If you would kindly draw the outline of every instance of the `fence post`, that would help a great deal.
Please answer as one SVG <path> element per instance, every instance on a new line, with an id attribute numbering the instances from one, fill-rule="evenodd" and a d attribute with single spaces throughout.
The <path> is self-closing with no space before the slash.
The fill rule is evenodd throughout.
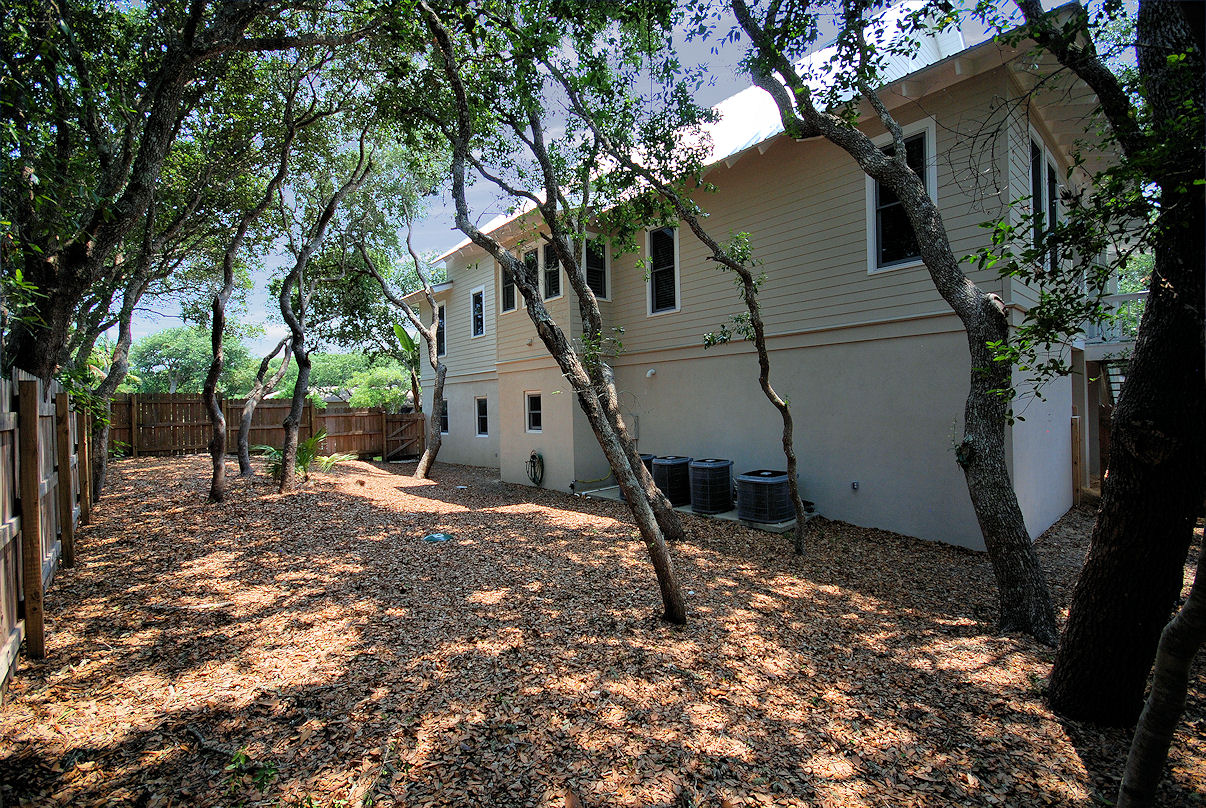
<path id="1" fill-rule="evenodd" d="M 312 438 L 317 433 L 315 429 L 315 406 L 313 400 L 307 400 L 307 417 L 309 432 L 308 437 Z"/>
<path id="2" fill-rule="evenodd" d="M 388 416 L 386 408 L 382 406 L 381 411 L 381 456 L 382 462 L 386 461 L 388 430 Z"/>
<path id="3" fill-rule="evenodd" d="M 58 502 L 60 518 L 61 542 L 64 567 L 69 568 L 75 565 L 75 519 L 74 515 L 75 499 L 71 472 L 72 446 L 70 428 L 70 402 L 68 393 L 59 392 L 55 396 L 56 450 Z"/>
<path id="4" fill-rule="evenodd" d="M 81 511 L 80 524 L 89 525 L 92 501 L 91 434 L 91 420 L 86 411 L 77 412 L 78 461 L 80 472 L 80 507 Z"/>
<path id="5" fill-rule="evenodd" d="M 131 437 L 130 441 L 131 447 L 131 457 L 138 457 L 138 394 L 131 393 L 128 400 Z"/>
<path id="6" fill-rule="evenodd" d="M 39 419 L 40 382 L 20 380 L 18 384 L 20 473 L 22 574 L 25 605 L 25 631 L 28 655 L 35 660 L 45 657 L 45 635 L 43 605 L 40 488 L 41 464 L 40 460 Z"/>

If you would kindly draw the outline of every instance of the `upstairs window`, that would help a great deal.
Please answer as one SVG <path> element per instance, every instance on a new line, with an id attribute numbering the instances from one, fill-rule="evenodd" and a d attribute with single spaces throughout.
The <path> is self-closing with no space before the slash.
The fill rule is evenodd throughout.
<path id="1" fill-rule="evenodd" d="M 920 254 L 915 235 L 902 202 L 893 191 L 875 182 L 875 195 L 876 267 L 884 268 L 920 259 Z M 926 186 L 926 136 L 924 132 L 905 139 L 906 163 Z M 894 147 L 884 148 L 885 155 L 894 156 Z"/>
<path id="2" fill-rule="evenodd" d="M 500 277 L 501 300 L 500 305 L 502 313 L 516 310 L 517 306 L 516 287 L 509 274 L 501 266 L 499 267 Z"/>
<path id="3" fill-rule="evenodd" d="M 1053 165 L 1048 162 L 1046 175 L 1047 193 L 1047 226 L 1050 231 L 1058 220 L 1058 210 L 1059 188 L 1057 171 Z M 1052 274 L 1058 270 L 1059 252 L 1053 238 L 1049 245 L 1048 262 Z"/>
<path id="4" fill-rule="evenodd" d="M 1041 245 L 1045 227 L 1044 176 L 1043 168 L 1044 164 L 1042 147 L 1036 141 L 1030 140 L 1030 149 L 1031 206 L 1033 215 L 1032 222 L 1032 247 L 1038 249 Z"/>
<path id="5" fill-rule="evenodd" d="M 485 335 L 484 287 L 479 287 L 471 292 L 471 337 L 479 337 Z"/>
<path id="6" fill-rule="evenodd" d="M 543 259 L 544 299 L 547 300 L 561 296 L 561 276 L 559 262 L 553 245 L 547 243 L 543 250 Z"/>
<path id="7" fill-rule="evenodd" d="M 674 311 L 678 308 L 677 291 L 678 293 L 676 234 L 674 228 L 664 227 L 649 232 L 649 293 L 651 314 Z"/>
<path id="8" fill-rule="evenodd" d="M 895 193 L 866 175 L 866 233 L 868 274 L 875 274 L 879 272 L 917 267 L 921 264 L 920 250 L 903 203 Z M 939 203 L 936 149 L 936 123 L 931 117 L 903 126 L 903 140 L 905 163 L 919 179 L 922 187 L 935 205 Z M 895 155 L 895 145 L 890 135 L 881 135 L 873 141 L 888 156 Z"/>
<path id="9" fill-rule="evenodd" d="M 437 355 L 440 356 L 446 355 L 446 336 L 445 338 L 446 329 L 445 306 L 441 304 L 437 308 L 437 324 L 436 339 Z"/>
<path id="10" fill-rule="evenodd" d="M 583 261 L 586 284 L 597 298 L 607 298 L 607 257 L 605 245 L 597 242 L 587 241 L 585 247 Z"/>
<path id="11" fill-rule="evenodd" d="M 535 250 L 531 250 L 523 254 L 523 260 L 527 281 L 534 284 L 538 283 L 539 271 L 539 253 Z"/>

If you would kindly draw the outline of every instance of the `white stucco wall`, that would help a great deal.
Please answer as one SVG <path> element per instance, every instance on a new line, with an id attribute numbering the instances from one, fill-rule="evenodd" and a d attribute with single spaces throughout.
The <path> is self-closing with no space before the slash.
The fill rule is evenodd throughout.
<path id="1" fill-rule="evenodd" d="M 1042 389 L 1042 398 L 1037 398 L 1021 373 L 1015 373 L 1015 388 L 1018 393 L 1014 406 L 1015 413 L 1023 419 L 1016 422 L 1006 434 L 1010 447 L 1011 473 L 1015 490 L 1030 536 L 1035 539 L 1072 507 L 1073 480 L 1071 429 L 1073 384 L 1070 377 L 1062 377 L 1047 383 Z"/>
<path id="2" fill-rule="evenodd" d="M 962 474 L 954 459 L 952 436 L 960 434 L 968 374 L 966 339 L 952 316 L 893 326 L 898 335 L 888 337 L 884 327 L 841 329 L 791 341 L 783 339 L 772 342 L 772 384 L 792 405 L 802 493 L 827 517 L 978 549 L 983 545 Z M 624 412 L 638 416 L 641 452 L 733 459 L 735 474 L 759 468 L 783 468 L 780 417 L 758 388 L 756 359 L 750 346 L 741 344 L 721 353 L 699 351 L 692 356 L 656 352 L 625 356 L 617 370 Z"/>
<path id="3" fill-rule="evenodd" d="M 540 452 L 544 462 L 544 476 L 543 487 L 568 491 L 574 475 L 573 411 L 579 405 L 568 383 L 550 360 L 532 361 L 500 366 L 498 378 L 500 425 L 500 476 L 507 482 L 530 484 L 525 465 L 533 451 Z M 540 392 L 542 402 L 542 431 L 536 434 L 526 430 L 525 396 L 526 392 Z"/>
<path id="4" fill-rule="evenodd" d="M 443 436 L 437 462 L 489 467 L 499 467 L 499 446 L 500 424 L 498 383 L 491 374 L 480 374 L 467 380 L 446 381 L 444 391 L 449 413 L 449 432 Z M 476 415 L 474 399 L 478 397 L 487 397 L 487 407 L 489 436 L 476 436 Z M 431 400 L 434 384 L 430 383 L 423 386 L 424 413 L 430 419 L 432 411 Z"/>

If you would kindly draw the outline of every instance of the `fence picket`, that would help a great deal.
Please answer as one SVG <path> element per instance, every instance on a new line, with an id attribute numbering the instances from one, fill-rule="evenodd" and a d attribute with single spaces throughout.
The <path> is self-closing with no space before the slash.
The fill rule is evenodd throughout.
<path id="1" fill-rule="evenodd" d="M 210 432 L 208 411 L 197 394 L 130 394 L 116 397 L 112 409 L 113 413 L 109 451 L 116 451 L 129 431 L 131 453 L 138 455 L 163 455 L 207 452 Z M 328 434 L 321 447 L 324 454 L 348 453 L 363 457 L 386 456 L 390 459 L 421 454 L 424 443 L 424 417 L 421 413 L 389 414 L 380 408 L 354 409 L 335 403 L 322 410 L 307 401 L 298 430 L 302 440 L 324 431 Z M 268 399 L 257 405 L 248 438 L 251 445 L 280 445 L 283 438 L 283 421 L 292 403 L 287 399 Z M 238 422 L 246 399 L 225 399 L 223 408 L 227 421 L 227 453 L 237 453 Z M 130 423 L 128 427 L 116 413 L 129 413 Z M 400 426 L 406 434 L 390 436 Z"/>

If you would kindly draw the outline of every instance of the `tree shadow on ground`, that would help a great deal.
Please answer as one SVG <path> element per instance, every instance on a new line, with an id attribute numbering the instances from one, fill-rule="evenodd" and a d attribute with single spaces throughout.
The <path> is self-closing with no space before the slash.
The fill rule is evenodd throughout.
<path id="1" fill-rule="evenodd" d="M 592 805 L 679 805 L 726 795 L 736 804 L 835 805 L 1090 805 L 1095 776 L 1039 699 L 1049 654 L 1022 639 L 991 636 L 991 572 L 977 554 L 834 523 L 815 525 L 807 558 L 794 558 L 782 537 L 686 517 L 690 541 L 673 549 L 692 612 L 686 628 L 660 623 L 655 579 L 623 505 L 499 483 L 463 468 L 440 466 L 434 482 L 400 477 L 387 465 L 352 463 L 299 492 L 277 496 L 264 481 L 239 481 L 222 507 L 202 504 L 203 458 L 121 462 L 94 526 L 81 536 L 82 562 L 52 589 L 50 659 L 23 669 L 0 725 L 0 797 L 40 805 L 112 800 L 142 805 L 333 804 L 558 805 L 569 787 Z M 1162 796 L 1168 806 L 1194 799 L 1192 778 L 1173 779 Z M 1190 739 L 1177 749 L 1187 765 L 1201 765 L 1203 751 Z M 443 545 L 421 541 L 436 529 L 454 535 Z M 241 748 L 248 761 L 227 770 Z"/>

